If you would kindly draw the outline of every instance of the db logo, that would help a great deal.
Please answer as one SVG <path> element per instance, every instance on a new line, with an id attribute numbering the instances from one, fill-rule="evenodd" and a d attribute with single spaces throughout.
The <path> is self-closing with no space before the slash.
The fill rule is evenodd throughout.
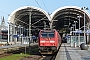
<path id="1" fill-rule="evenodd" d="M 50 38 L 45 38 L 45 40 L 50 40 Z"/>
<path id="2" fill-rule="evenodd" d="M 48 38 L 45 38 L 45 40 L 48 40 Z"/>

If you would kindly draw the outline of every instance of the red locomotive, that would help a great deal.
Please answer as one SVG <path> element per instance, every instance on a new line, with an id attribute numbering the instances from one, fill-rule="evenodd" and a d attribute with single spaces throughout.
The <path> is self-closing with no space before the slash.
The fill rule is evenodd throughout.
<path id="1" fill-rule="evenodd" d="M 39 35 L 39 40 L 38 38 L 39 42 L 38 40 L 39 44 L 39 52 L 42 54 L 52 54 L 58 50 L 60 46 L 62 41 L 61 42 L 61 37 L 57 31 L 55 30 L 40 30 Z"/>

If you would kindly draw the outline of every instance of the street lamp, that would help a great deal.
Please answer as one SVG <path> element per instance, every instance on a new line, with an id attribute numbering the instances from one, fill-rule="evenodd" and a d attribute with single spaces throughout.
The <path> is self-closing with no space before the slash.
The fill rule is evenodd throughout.
<path id="1" fill-rule="evenodd" d="M 83 16 L 77 16 L 78 19 L 79 17 L 79 31 L 80 29 L 80 18 Z M 80 48 L 80 32 L 79 34 L 78 45 Z"/>
<path id="2" fill-rule="evenodd" d="M 74 21 L 75 25 L 75 32 L 76 30 L 76 25 L 77 21 Z M 76 33 L 75 34 L 76 36 Z"/>
<path id="3" fill-rule="evenodd" d="M 80 28 L 80 18 L 83 16 L 77 16 L 78 19 L 79 17 L 79 30 Z"/>
<path id="4" fill-rule="evenodd" d="M 74 34 L 74 28 L 75 24 L 72 24 L 73 28 L 73 36 Z"/>
<path id="5" fill-rule="evenodd" d="M 21 45 L 22 43 L 21 32 L 21 25 L 19 25 L 18 28 L 18 32 L 20 39 Z"/>
<path id="6" fill-rule="evenodd" d="M 28 31 L 29 29 L 27 27 L 26 32 L 26 43 L 27 45 L 29 41 L 28 40 Z"/>
<path id="7" fill-rule="evenodd" d="M 72 34 L 73 32 L 73 27 L 71 27 L 71 33 L 69 34 L 74 35 Z"/>
<path id="8" fill-rule="evenodd" d="M 21 27 L 21 44 L 23 44 L 23 27 Z"/>
<path id="9" fill-rule="evenodd" d="M 86 41 L 85 30 L 85 11 L 84 13 L 84 42 L 86 45 Z M 88 7 L 83 7 L 81 8 L 83 11 L 88 10 Z"/>

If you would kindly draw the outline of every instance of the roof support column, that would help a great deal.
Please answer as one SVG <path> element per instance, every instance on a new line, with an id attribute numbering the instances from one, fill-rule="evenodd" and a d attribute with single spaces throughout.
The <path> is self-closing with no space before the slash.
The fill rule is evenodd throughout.
<path id="1" fill-rule="evenodd" d="M 52 29 L 52 24 L 53 22 L 51 20 L 50 25 L 50 29 Z"/>
<path id="2" fill-rule="evenodd" d="M 29 47 L 30 47 L 31 35 L 31 15 L 32 9 L 30 9 L 29 16 Z"/>

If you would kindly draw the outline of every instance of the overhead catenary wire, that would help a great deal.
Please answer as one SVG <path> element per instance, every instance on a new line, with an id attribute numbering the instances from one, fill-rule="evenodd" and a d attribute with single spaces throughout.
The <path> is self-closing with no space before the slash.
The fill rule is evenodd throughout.
<path id="1" fill-rule="evenodd" d="M 37 23 L 47 17 L 44 17 L 42 18 L 36 22 L 31 25 L 33 25 Z"/>
<path id="2" fill-rule="evenodd" d="M 41 7 L 38 2 L 37 0 L 34 1 L 38 4 L 38 6 L 40 7 L 41 9 Z"/>
<path id="3" fill-rule="evenodd" d="M 17 18 L 14 18 L 19 21 L 20 21 L 25 24 L 28 25 L 30 25 L 25 22 Z M 36 24 L 37 23 L 41 20 L 45 18 L 44 16 L 43 18 L 42 18 L 38 21 L 34 22 L 32 25 Z M 41 9 L 41 7 L 37 0 L 34 1 L 38 4 L 38 6 L 40 7 Z M 48 10 L 43 0 L 42 0 L 44 5 L 47 10 Z M 0 11 L 3 13 L 7 14 L 9 16 L 11 14 L 4 13 L 6 12 Z"/>
<path id="4" fill-rule="evenodd" d="M 47 17 L 44 17 L 35 22 L 30 26 L 32 26 L 45 18 Z M 15 18 L 16 20 L 21 22 L 27 25 L 30 25 L 25 22 L 17 18 Z"/>
<path id="5" fill-rule="evenodd" d="M 48 13 L 49 13 L 49 11 L 46 6 L 46 5 L 43 0 L 42 1 L 43 3 Z"/>
<path id="6" fill-rule="evenodd" d="M 30 25 L 20 19 L 16 18 L 15 17 L 16 20 L 21 22 L 27 25 Z M 44 17 L 35 22 L 30 26 L 32 26 L 45 18 L 47 17 Z M 7 14 L 9 16 L 11 15 L 6 13 L 4 14 Z M 0 11 L 3 13 L 5 12 Z"/>
<path id="7" fill-rule="evenodd" d="M 5 12 L 1 11 L 0 11 L 2 13 L 6 14 L 7 16 L 11 15 Z"/>

